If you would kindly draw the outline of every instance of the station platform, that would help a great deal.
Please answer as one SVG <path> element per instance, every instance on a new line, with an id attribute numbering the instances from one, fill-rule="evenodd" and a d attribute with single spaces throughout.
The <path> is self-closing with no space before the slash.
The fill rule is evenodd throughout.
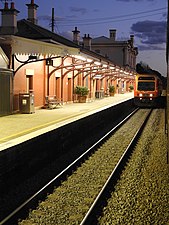
<path id="1" fill-rule="evenodd" d="M 69 123 L 97 112 L 122 102 L 134 98 L 134 92 L 129 92 L 124 94 L 117 94 L 113 97 L 107 97 L 100 99 L 96 99 L 93 101 L 84 103 L 80 103 L 64 104 L 63 106 L 59 106 L 55 109 L 49 110 L 51 109 L 35 109 L 35 113 L 29 114 L 14 114 L 0 117 L 0 152 L 8 148 L 23 142 L 37 136 L 52 130 Z"/>

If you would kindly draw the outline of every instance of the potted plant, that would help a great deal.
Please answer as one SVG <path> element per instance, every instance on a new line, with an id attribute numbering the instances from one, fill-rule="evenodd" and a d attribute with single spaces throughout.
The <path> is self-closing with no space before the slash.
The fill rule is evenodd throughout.
<path id="1" fill-rule="evenodd" d="M 78 96 L 78 99 L 80 103 L 85 103 L 86 101 L 87 96 L 89 92 L 88 88 L 84 86 L 76 86 L 75 89 L 75 94 L 79 95 Z"/>
<path id="2" fill-rule="evenodd" d="M 129 87 L 129 92 L 132 92 L 134 88 L 131 84 Z"/>
<path id="3" fill-rule="evenodd" d="M 115 86 L 110 85 L 109 88 L 109 92 L 110 96 L 114 96 L 115 92 Z"/>

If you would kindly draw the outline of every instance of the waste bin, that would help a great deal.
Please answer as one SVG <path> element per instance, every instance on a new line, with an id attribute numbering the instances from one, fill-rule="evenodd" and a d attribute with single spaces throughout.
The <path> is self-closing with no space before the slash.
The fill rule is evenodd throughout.
<path id="1" fill-rule="evenodd" d="M 34 105 L 34 94 L 32 93 L 20 93 L 19 96 L 19 108 L 21 113 L 33 113 L 35 112 Z"/>
<path id="2" fill-rule="evenodd" d="M 104 92 L 102 91 L 96 91 L 95 93 L 95 97 L 100 99 L 101 98 L 105 97 L 104 96 Z"/>

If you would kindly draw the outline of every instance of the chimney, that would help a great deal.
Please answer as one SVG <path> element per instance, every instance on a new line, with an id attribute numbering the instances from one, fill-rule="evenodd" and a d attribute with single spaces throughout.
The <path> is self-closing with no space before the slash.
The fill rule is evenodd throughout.
<path id="1" fill-rule="evenodd" d="M 113 41 L 117 40 L 116 39 L 116 29 L 110 29 L 109 31 L 110 35 L 110 39 Z"/>
<path id="2" fill-rule="evenodd" d="M 5 2 L 4 7 L 4 9 L 0 9 L 1 13 L 1 21 L 0 34 L 4 34 L 13 35 L 18 32 L 17 25 L 17 15 L 19 12 L 19 11 L 15 9 L 15 7 L 14 2 L 11 2 L 11 5 L 9 9 L 8 4 L 8 2 Z"/>
<path id="3" fill-rule="evenodd" d="M 32 22 L 32 23 L 37 24 L 37 17 L 36 12 L 37 14 L 37 9 L 39 6 L 33 2 L 35 1 L 33 0 L 31 0 L 31 3 L 30 4 L 26 4 L 28 7 L 28 19 L 26 19 Z"/>
<path id="4" fill-rule="evenodd" d="M 134 44 L 134 35 L 130 35 L 130 42 L 133 47 Z"/>
<path id="5" fill-rule="evenodd" d="M 86 35 L 86 33 L 83 38 L 83 42 L 84 48 L 86 48 L 90 50 L 91 50 L 91 42 L 92 38 L 88 35 L 90 34 Z"/>
<path id="6" fill-rule="evenodd" d="M 79 44 L 80 40 L 80 31 L 76 29 L 78 28 L 76 27 L 75 26 L 75 30 L 71 31 L 73 32 L 73 42 L 77 44 Z"/>

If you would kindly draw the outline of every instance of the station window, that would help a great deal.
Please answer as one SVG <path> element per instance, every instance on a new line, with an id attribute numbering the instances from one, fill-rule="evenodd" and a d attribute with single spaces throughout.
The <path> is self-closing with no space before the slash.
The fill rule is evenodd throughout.
<path id="1" fill-rule="evenodd" d="M 33 76 L 28 76 L 27 74 L 26 79 L 26 91 L 28 92 L 32 92 L 33 90 Z"/>

